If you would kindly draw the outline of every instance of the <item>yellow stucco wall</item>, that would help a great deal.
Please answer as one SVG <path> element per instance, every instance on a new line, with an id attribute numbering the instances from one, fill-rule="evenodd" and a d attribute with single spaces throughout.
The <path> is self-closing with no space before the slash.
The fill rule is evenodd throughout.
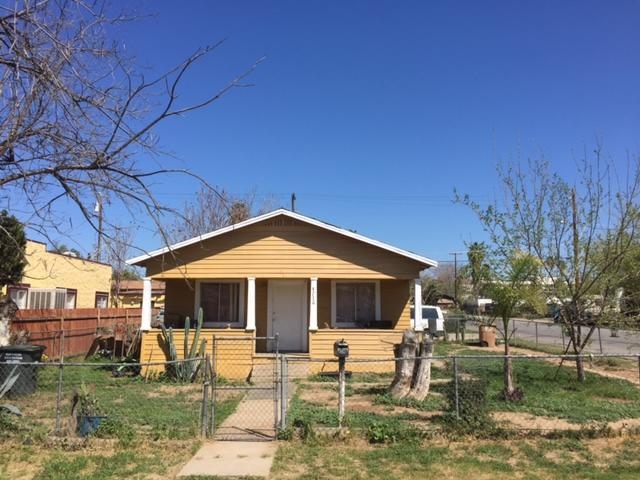
<path id="1" fill-rule="evenodd" d="M 64 288 L 77 290 L 76 308 L 94 308 L 96 292 L 109 294 L 111 283 L 112 269 L 109 265 L 46 251 L 46 245 L 41 243 L 28 240 L 26 247 L 26 256 L 28 263 L 21 283 L 29 284 L 30 288 Z"/>

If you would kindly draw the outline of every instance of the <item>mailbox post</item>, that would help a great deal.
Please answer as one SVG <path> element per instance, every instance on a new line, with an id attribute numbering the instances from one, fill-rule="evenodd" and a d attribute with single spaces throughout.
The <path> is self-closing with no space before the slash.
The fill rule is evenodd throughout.
<path id="1" fill-rule="evenodd" d="M 334 355 L 338 358 L 339 372 L 339 427 L 342 428 L 342 426 L 345 410 L 345 369 L 346 359 L 349 355 L 349 347 L 347 342 L 343 339 L 334 343 Z"/>

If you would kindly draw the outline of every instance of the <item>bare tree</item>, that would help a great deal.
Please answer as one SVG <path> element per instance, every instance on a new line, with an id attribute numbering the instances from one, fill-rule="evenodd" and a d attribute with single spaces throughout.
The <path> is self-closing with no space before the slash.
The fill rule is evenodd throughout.
<path id="1" fill-rule="evenodd" d="M 576 184 L 572 185 L 550 170 L 549 163 L 543 160 L 529 162 L 526 171 L 517 165 L 498 168 L 505 198 L 485 208 L 472 201 L 469 196 L 456 195 L 458 201 L 471 207 L 476 213 L 490 235 L 496 254 L 506 258 L 513 252 L 523 252 L 534 256 L 542 267 L 549 297 L 560 304 L 563 325 L 569 333 L 570 341 L 567 347 L 575 353 L 578 380 L 584 381 L 585 377 L 581 354 L 602 318 L 591 314 L 596 296 L 602 299 L 601 305 L 607 305 L 615 292 L 604 279 L 613 278 L 634 246 L 640 220 L 636 207 L 640 198 L 640 158 L 630 159 L 623 175 L 618 177 L 613 163 L 604 159 L 600 147 L 585 157 L 578 163 Z"/>
<path id="2" fill-rule="evenodd" d="M 226 226 L 238 223 L 251 217 L 272 210 L 273 202 L 269 196 L 261 202 L 257 202 L 257 193 L 253 191 L 245 195 L 235 195 L 219 187 L 213 189 L 203 185 L 196 195 L 194 200 L 185 203 L 182 216 L 176 219 L 169 229 L 169 238 L 175 242 L 198 236 Z"/>
<path id="3" fill-rule="evenodd" d="M 111 298 L 115 307 L 119 307 L 119 302 L 121 286 L 124 280 L 139 279 L 139 276 L 136 271 L 127 265 L 126 261 L 131 255 L 133 235 L 133 229 L 129 227 L 114 228 L 112 233 L 110 234 L 106 243 L 106 252 L 105 261 L 112 266 Z"/>
<path id="4" fill-rule="evenodd" d="M 105 0 L 88 1 L 78 0 L 17 0 L 0 5 L 0 190 L 13 204 L 28 206 L 21 212 L 27 226 L 49 238 L 70 222 L 61 213 L 69 203 L 95 231 L 103 229 L 92 212 L 95 200 L 100 195 L 114 206 L 118 204 L 132 214 L 149 218 L 166 241 L 164 215 L 180 213 L 161 204 L 153 194 L 153 181 L 163 176 L 178 174 L 197 176 L 183 169 L 164 168 L 157 162 L 162 153 L 153 129 L 162 122 L 208 106 L 234 88 L 246 86 L 242 81 L 255 66 L 191 104 L 184 104 L 179 98 L 181 83 L 192 67 L 220 47 L 221 42 L 198 50 L 171 70 L 150 79 L 145 77 L 134 61 L 112 37 L 112 33 L 120 24 L 134 20 L 125 14 L 110 14 L 116 7 Z M 109 225 L 105 223 L 103 232 L 108 235 Z"/>
<path id="5" fill-rule="evenodd" d="M 423 303 L 428 304 L 435 304 L 442 296 L 454 298 L 455 288 L 455 273 L 453 264 L 449 263 L 441 263 L 437 268 L 429 269 L 422 282 L 423 298 Z"/>

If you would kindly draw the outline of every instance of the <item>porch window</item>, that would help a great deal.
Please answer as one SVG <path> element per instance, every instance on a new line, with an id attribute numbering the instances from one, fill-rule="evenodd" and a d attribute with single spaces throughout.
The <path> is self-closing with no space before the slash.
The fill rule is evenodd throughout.
<path id="1" fill-rule="evenodd" d="M 333 322 L 335 327 L 365 327 L 369 326 L 380 319 L 379 290 L 379 283 L 374 281 L 362 282 L 343 282 L 333 282 L 332 296 L 333 300 Z"/>
<path id="2" fill-rule="evenodd" d="M 240 326 L 242 321 L 242 295 L 240 282 L 218 281 L 214 282 L 201 282 L 199 291 L 200 295 L 200 306 L 203 310 L 204 324 L 216 326 Z"/>

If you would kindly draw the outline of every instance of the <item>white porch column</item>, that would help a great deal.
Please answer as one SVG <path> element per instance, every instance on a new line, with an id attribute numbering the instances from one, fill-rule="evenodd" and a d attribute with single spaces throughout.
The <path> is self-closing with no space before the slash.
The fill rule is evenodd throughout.
<path id="1" fill-rule="evenodd" d="M 414 331 L 423 331 L 422 312 L 422 282 L 420 278 L 415 279 L 414 288 Z"/>
<path id="2" fill-rule="evenodd" d="M 255 306 L 255 277 L 247 277 L 247 307 L 246 324 L 245 331 L 255 331 L 256 327 Z"/>
<path id="3" fill-rule="evenodd" d="M 141 325 L 140 327 L 142 331 L 147 331 L 151 329 L 151 295 L 152 291 L 151 278 L 149 277 L 144 277 L 143 280 L 142 310 L 141 315 Z"/>
<path id="4" fill-rule="evenodd" d="M 309 317 L 309 331 L 318 331 L 317 314 L 317 278 L 310 278 L 310 284 Z"/>

